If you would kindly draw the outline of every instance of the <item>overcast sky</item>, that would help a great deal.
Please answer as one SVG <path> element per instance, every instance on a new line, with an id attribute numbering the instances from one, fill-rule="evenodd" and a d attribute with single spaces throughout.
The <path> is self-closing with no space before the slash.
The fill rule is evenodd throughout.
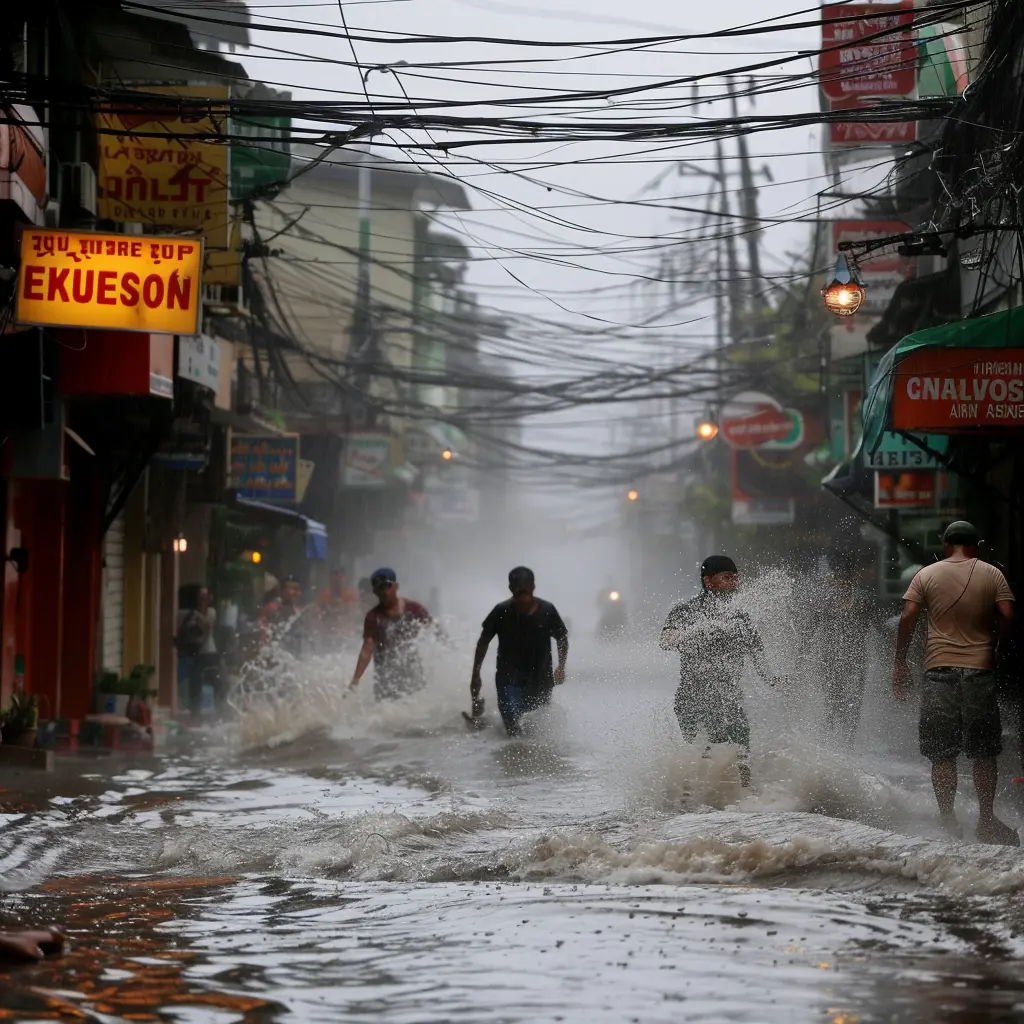
<path id="1" fill-rule="evenodd" d="M 645 282 L 666 255 L 678 260 L 687 251 L 711 259 L 698 240 L 683 248 L 669 243 L 700 232 L 694 216 L 626 205 L 628 199 L 673 199 L 677 204 L 703 206 L 709 181 L 674 170 L 679 160 L 712 167 L 713 145 L 637 144 L 604 141 L 558 146 L 487 145 L 455 158 L 389 151 L 395 158 L 417 160 L 424 169 L 457 176 L 468 188 L 474 210 L 446 219 L 466 238 L 475 256 L 467 279 L 485 305 L 506 312 L 544 316 L 565 325 L 566 365 L 552 352 L 550 373 L 566 373 L 576 352 L 588 350 L 649 362 L 673 358 L 671 349 L 713 344 L 713 303 L 696 297 L 676 306 L 665 287 Z M 815 65 L 809 56 L 786 59 L 820 46 L 820 29 L 813 27 L 726 40 L 697 40 L 613 53 L 588 48 L 544 50 L 481 44 L 407 46 L 356 42 L 355 55 L 362 67 L 389 65 L 402 79 L 377 71 L 367 77 L 371 99 L 402 99 L 401 84 L 413 102 L 440 98 L 477 103 L 459 113 L 493 115 L 510 112 L 487 105 L 489 99 L 553 90 L 601 89 L 701 74 L 723 74 L 741 65 L 777 57 L 781 64 L 759 74 L 809 75 Z M 773 19 L 807 21 L 815 16 L 794 0 L 730 0 L 672 3 L 662 0 L 591 0 L 577 9 L 570 0 L 552 6 L 499 0 L 385 0 L 345 4 L 348 29 L 466 36 L 475 35 L 554 40 L 606 40 L 645 35 L 709 32 Z M 808 253 L 811 226 L 797 222 L 817 215 L 816 193 L 826 187 L 817 126 L 750 135 L 754 167 L 768 166 L 772 181 L 760 176 L 760 215 L 791 221 L 767 228 L 762 239 L 762 272 L 783 281 L 793 269 L 793 254 Z M 291 88 L 296 99 L 364 98 L 359 76 L 350 69 L 308 58 L 353 59 L 346 42 L 255 32 L 251 49 L 240 55 L 252 78 Z M 588 452 L 608 445 L 610 420 L 633 421 L 642 410 L 621 406 L 613 410 L 578 409 L 531 425 L 529 443 Z M 640 101 L 675 99 L 666 109 L 648 108 L 644 120 L 678 121 L 728 116 L 721 77 L 701 85 L 702 107 L 691 107 L 691 86 L 645 95 Z M 297 19 L 340 31 L 342 18 L 336 5 L 303 3 L 263 6 L 256 0 L 250 6 L 255 19 Z M 805 81 L 793 89 L 757 98 L 756 114 L 817 110 L 817 89 Z M 636 115 L 636 100 L 594 102 L 572 116 L 604 119 Z M 425 71 L 401 65 L 437 60 L 481 62 L 514 59 L 522 63 Z M 637 325 L 631 342 L 599 340 L 591 332 L 605 324 Z M 264 47 L 295 50 L 305 56 L 286 59 Z M 406 144 L 408 137 L 394 131 L 385 142 Z"/>

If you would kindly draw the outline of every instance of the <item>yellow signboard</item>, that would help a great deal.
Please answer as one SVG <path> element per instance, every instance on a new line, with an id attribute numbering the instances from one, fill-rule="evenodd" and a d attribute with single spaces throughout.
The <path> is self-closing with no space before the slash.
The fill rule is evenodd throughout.
<path id="1" fill-rule="evenodd" d="M 203 239 L 184 236 L 133 236 L 48 229 L 27 229 L 23 232 L 15 318 L 23 324 L 111 329 L 189 335 L 198 333 Z"/>
<path id="2" fill-rule="evenodd" d="M 201 86 L 140 86 L 141 97 L 135 109 L 124 102 L 100 109 L 96 119 L 99 132 L 99 217 L 113 220 L 202 232 L 207 242 L 206 253 L 233 253 L 232 220 L 229 204 L 229 145 L 221 140 L 228 133 L 228 86 L 205 85 Z M 165 103 L 153 97 L 167 97 Z"/>

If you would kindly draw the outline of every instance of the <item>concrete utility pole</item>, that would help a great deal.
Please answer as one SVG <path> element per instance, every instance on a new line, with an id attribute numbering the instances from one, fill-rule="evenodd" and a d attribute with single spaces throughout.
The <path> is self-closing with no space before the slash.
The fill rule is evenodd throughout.
<path id="1" fill-rule="evenodd" d="M 356 302 L 353 314 L 352 339 L 354 352 L 361 355 L 369 347 L 371 331 L 370 288 L 371 230 L 371 210 L 372 188 L 370 154 L 367 150 L 361 153 L 358 169 L 357 187 L 358 203 L 358 277 Z"/>
<path id="2" fill-rule="evenodd" d="M 720 190 L 720 230 L 724 237 L 726 260 L 726 270 L 728 278 L 726 282 L 719 280 L 718 287 L 720 292 L 724 283 L 727 288 L 728 300 L 728 338 L 725 344 L 733 344 L 739 340 L 740 330 L 740 317 L 743 301 L 736 248 L 736 239 L 731 218 L 731 212 L 728 193 L 728 175 L 725 162 L 724 149 L 721 140 L 716 140 L 716 152 L 718 172 L 717 183 Z"/>
<path id="3" fill-rule="evenodd" d="M 744 219 L 744 229 L 747 241 L 749 272 L 750 279 L 749 286 L 750 311 L 755 314 L 759 305 L 758 294 L 761 288 L 761 273 L 759 257 L 760 232 L 758 217 L 757 188 L 755 184 L 745 135 L 741 133 L 737 136 L 738 153 L 741 182 L 740 208 Z M 727 90 L 730 97 L 732 117 L 738 121 L 739 116 L 738 99 L 735 83 L 732 78 L 727 78 Z"/>
<path id="4" fill-rule="evenodd" d="M 357 174 L 358 238 L 358 271 L 356 300 L 353 311 L 351 335 L 351 351 L 358 368 L 355 378 L 357 389 L 364 394 L 365 410 L 365 422 L 372 425 L 374 414 L 368 395 L 370 378 L 369 369 L 377 358 L 376 332 L 372 318 L 371 293 L 372 211 L 372 182 L 371 153 L 369 147 L 361 152 Z"/>

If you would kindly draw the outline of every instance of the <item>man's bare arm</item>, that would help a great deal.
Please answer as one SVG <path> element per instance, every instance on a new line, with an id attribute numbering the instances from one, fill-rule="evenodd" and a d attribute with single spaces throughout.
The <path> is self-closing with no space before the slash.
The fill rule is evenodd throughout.
<path id="1" fill-rule="evenodd" d="M 913 601 L 904 600 L 902 612 L 899 621 L 892 679 L 893 694 L 897 700 L 906 700 L 906 690 L 910 682 L 910 675 L 907 660 L 909 649 L 921 610 L 921 605 Z"/>
<path id="2" fill-rule="evenodd" d="M 479 694 L 482 686 L 481 673 L 482 666 L 487 654 L 491 638 L 485 630 L 481 634 L 476 646 L 474 657 L 471 680 L 471 697 L 476 698 Z"/>
<path id="3" fill-rule="evenodd" d="M 558 656 L 558 664 L 554 676 L 555 682 L 560 683 L 564 681 L 566 664 L 569 650 L 569 639 L 567 631 L 560 637 L 556 639 L 556 645 Z"/>
<path id="4" fill-rule="evenodd" d="M 356 668 L 350 685 L 354 687 L 358 685 L 360 681 L 371 661 L 373 656 L 375 645 L 374 639 L 371 635 L 370 637 L 365 637 L 358 656 Z"/>

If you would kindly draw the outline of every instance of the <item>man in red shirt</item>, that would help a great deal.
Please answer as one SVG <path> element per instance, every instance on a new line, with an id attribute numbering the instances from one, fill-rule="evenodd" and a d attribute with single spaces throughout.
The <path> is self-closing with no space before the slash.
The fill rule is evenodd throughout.
<path id="1" fill-rule="evenodd" d="M 375 672 L 374 691 L 376 699 L 395 700 L 422 689 L 426 684 L 423 666 L 416 643 L 424 628 L 430 625 L 437 629 L 426 608 L 417 602 L 399 597 L 396 572 L 389 568 L 380 568 L 371 575 L 371 585 L 379 603 L 366 614 L 363 634 L 364 638 L 351 684 L 353 688 L 357 687 L 372 658 Z"/>

